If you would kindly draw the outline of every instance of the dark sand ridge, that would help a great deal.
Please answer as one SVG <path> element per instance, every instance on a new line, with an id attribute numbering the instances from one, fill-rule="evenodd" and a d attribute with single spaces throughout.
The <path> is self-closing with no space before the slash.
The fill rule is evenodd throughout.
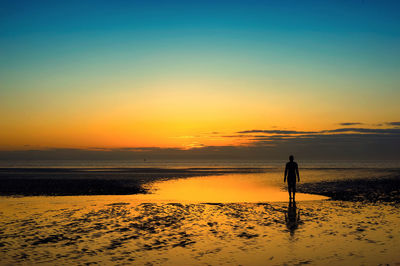
<path id="1" fill-rule="evenodd" d="M 356 201 L 381 202 L 390 202 L 398 204 L 400 203 L 400 175 L 389 176 L 377 179 L 373 178 L 365 179 L 331 181 L 327 182 L 320 182 L 300 184 L 298 186 L 298 191 L 304 193 L 317 194 L 327 196 L 335 200 Z"/>

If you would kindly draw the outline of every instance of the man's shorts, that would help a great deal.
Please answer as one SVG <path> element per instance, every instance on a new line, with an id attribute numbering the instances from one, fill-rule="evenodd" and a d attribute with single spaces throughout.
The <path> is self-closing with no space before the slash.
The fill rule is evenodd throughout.
<path id="1" fill-rule="evenodd" d="M 296 178 L 288 178 L 288 186 L 291 187 L 295 187 L 296 183 Z"/>

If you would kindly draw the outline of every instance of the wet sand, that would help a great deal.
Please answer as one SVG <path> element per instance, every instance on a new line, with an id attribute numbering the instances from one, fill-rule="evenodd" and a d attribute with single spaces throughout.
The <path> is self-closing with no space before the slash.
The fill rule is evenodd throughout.
<path id="1" fill-rule="evenodd" d="M 400 242 L 400 209 L 392 205 L 335 201 L 310 201 L 298 202 L 295 210 L 286 203 L 233 203 L 217 204 L 143 203 L 130 200 L 128 196 L 84 196 L 80 197 L 42 197 L 2 198 L 0 220 L 0 256 L 2 265 L 29 264 L 59 265 L 66 264 L 86 265 L 97 264 L 127 265 L 131 264 L 144 265 L 160 264 L 165 265 L 213 265 L 217 264 L 244 265 L 293 265 L 297 264 L 326 265 L 371 265 L 400 263 L 398 254 Z"/>
<path id="2" fill-rule="evenodd" d="M 354 201 L 377 202 L 386 202 L 396 204 L 400 204 L 400 175 L 395 175 L 391 176 L 378 178 L 358 179 L 354 180 L 350 179 L 325 182 L 318 182 L 302 184 L 298 184 L 298 190 L 299 192 L 315 194 L 327 196 L 336 200 Z"/>
<path id="3" fill-rule="evenodd" d="M 364 178 L 368 171 L 361 178 L 334 180 L 341 173 L 334 170 L 327 182 L 320 182 L 316 173 L 310 171 L 308 183 L 299 183 L 299 191 L 329 196 L 333 199 L 308 194 L 298 195 L 296 205 L 289 205 L 287 201 L 281 201 L 287 196 L 282 183 L 280 171 L 267 173 L 246 169 L 235 170 L 229 169 L 183 169 L 145 170 L 146 176 L 138 170 L 115 170 L 81 170 L 73 173 L 63 170 L 25 171 L 12 177 L 23 180 L 43 180 L 43 173 L 49 173 L 47 180 L 65 180 L 66 175 L 73 185 L 78 180 L 95 180 L 100 184 L 103 180 L 118 182 L 124 187 L 128 184 L 139 184 L 144 194 L 127 195 L 71 196 L 0 197 L 0 265 L 30 265 L 34 264 L 55 265 L 71 264 L 84 265 L 96 264 L 129 265 L 205 265 L 225 264 L 232 265 L 358 265 L 399 264 L 400 228 L 400 210 L 398 202 L 398 171 L 383 172 L 379 178 Z M 11 177 L 1 173 L 3 180 Z"/>

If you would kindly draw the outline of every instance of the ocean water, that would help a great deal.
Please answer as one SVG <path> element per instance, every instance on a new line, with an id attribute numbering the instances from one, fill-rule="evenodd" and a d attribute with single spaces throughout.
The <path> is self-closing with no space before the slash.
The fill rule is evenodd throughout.
<path id="1" fill-rule="evenodd" d="M 209 168 L 262 168 L 281 169 L 285 167 L 286 160 L 198 160 L 113 160 L 44 160 L 31 160 L 27 161 L 23 160 L 0 160 L 0 167 L 31 168 L 200 168 L 204 167 Z M 332 169 L 339 168 L 377 168 L 381 169 L 400 168 L 400 160 L 296 160 L 301 168 L 309 168 L 313 169 L 322 168 Z"/>

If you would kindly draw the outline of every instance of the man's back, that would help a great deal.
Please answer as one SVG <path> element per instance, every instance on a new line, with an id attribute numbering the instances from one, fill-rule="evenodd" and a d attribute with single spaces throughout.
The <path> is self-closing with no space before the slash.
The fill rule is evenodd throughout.
<path id="1" fill-rule="evenodd" d="M 296 178 L 297 176 L 297 181 L 300 181 L 299 171 L 298 170 L 298 166 L 296 162 L 294 162 L 294 156 L 293 155 L 289 156 L 289 158 L 290 161 L 286 164 L 285 170 L 284 181 L 285 183 L 287 179 L 289 196 L 290 201 L 292 199 L 291 195 L 293 194 L 293 201 L 295 200 L 296 184 Z"/>
<path id="2" fill-rule="evenodd" d="M 295 179 L 298 172 L 298 166 L 296 162 L 292 161 L 291 161 L 287 163 L 286 166 L 286 167 L 285 171 L 289 180 L 290 177 L 290 179 L 294 178 Z"/>

